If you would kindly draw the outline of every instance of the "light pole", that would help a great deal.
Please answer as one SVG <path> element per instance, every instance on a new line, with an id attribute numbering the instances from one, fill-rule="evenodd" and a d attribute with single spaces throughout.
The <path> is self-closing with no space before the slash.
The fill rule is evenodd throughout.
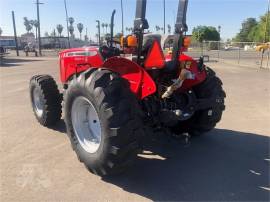
<path id="1" fill-rule="evenodd" d="M 122 36 L 124 36 L 124 23 L 123 10 L 123 1 L 121 0 L 121 10 L 122 24 Z"/>
<path id="2" fill-rule="evenodd" d="M 100 21 L 98 20 L 95 21 L 99 24 L 97 25 L 98 31 L 98 43 L 100 47 Z"/>
<path id="3" fill-rule="evenodd" d="M 267 41 L 267 37 L 269 41 L 269 29 L 268 25 L 269 19 L 270 3 L 270 0 L 268 0 L 268 6 L 266 20 L 265 30 L 264 43 L 268 42 Z M 260 68 L 264 67 L 263 66 L 264 54 L 265 51 L 263 49 L 261 56 L 261 64 Z M 269 50 L 268 52 L 268 58 L 267 65 L 268 67 L 269 59 Z M 267 36 L 268 34 L 268 38 Z"/>
<path id="4" fill-rule="evenodd" d="M 269 22 L 269 18 L 270 6 L 270 0 L 268 0 L 268 7 L 266 19 L 265 35 L 264 40 L 265 44 L 267 41 L 267 37 L 269 42 L 269 37 L 270 33 L 269 32 L 270 28 L 268 26 Z"/>
<path id="5" fill-rule="evenodd" d="M 68 25 L 68 15 L 66 3 L 66 0 L 64 0 L 65 11 L 66 17 L 66 25 L 68 40 L 68 46 L 70 49 L 70 39 Z"/>
<path id="6" fill-rule="evenodd" d="M 163 19 L 164 17 L 163 21 L 164 20 L 163 24 L 164 22 L 163 28 L 164 26 L 164 30 L 163 30 L 165 35 L 166 31 L 166 26 L 165 28 L 166 24 L 165 26 L 166 22 L 166 13 L 165 0 L 163 0 L 163 16 L 164 14 Z"/>
<path id="7" fill-rule="evenodd" d="M 19 56 L 18 44 L 17 37 L 16 27 L 15 18 L 14 11 L 12 11 L 13 26 L 14 31 L 14 35 L 16 48 L 16 55 Z"/>
<path id="8" fill-rule="evenodd" d="M 218 48 L 218 61 L 220 57 L 220 49 L 221 35 L 221 27 L 219 24 L 218 29 L 219 35 Z"/>
<path id="9" fill-rule="evenodd" d="M 39 6 L 40 4 L 44 4 L 45 3 L 40 3 L 39 0 L 36 0 L 36 3 L 35 3 L 37 7 L 37 13 L 38 27 L 38 39 L 39 51 L 39 55 L 42 56 L 42 54 L 41 49 L 42 49 L 41 45 L 41 41 L 40 28 L 40 19 L 39 10 Z"/>

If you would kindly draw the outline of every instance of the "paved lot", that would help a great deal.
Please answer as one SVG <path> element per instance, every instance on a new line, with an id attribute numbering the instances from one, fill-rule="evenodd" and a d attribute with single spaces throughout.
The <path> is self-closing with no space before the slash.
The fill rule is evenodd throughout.
<path id="1" fill-rule="evenodd" d="M 269 154 L 270 118 L 270 71 L 251 68 L 244 68 L 218 63 L 209 64 L 215 69 L 224 82 L 224 87 L 227 93 L 226 110 L 223 119 L 214 131 L 202 137 L 193 139 L 190 145 L 186 146 L 179 140 L 159 135 L 149 138 L 146 145 L 146 149 L 154 154 L 139 156 L 136 165 L 126 173 L 116 177 L 102 179 L 88 172 L 76 157 L 65 134 L 65 128 L 62 121 L 54 130 L 41 127 L 35 120 L 30 107 L 28 91 L 28 82 L 31 75 L 47 73 L 58 79 L 58 63 L 56 58 L 20 58 L 8 58 L 0 67 L 1 95 L 0 93 L 1 153 L 0 163 L 1 173 L 0 201 L 147 201 L 151 200 L 160 201 L 226 201 L 269 201 L 270 188 L 269 181 L 269 174 L 270 158 Z"/>

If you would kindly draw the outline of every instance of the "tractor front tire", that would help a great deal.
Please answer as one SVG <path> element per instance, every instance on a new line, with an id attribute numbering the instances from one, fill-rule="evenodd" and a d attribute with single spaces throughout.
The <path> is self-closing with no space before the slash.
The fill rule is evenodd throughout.
<path id="1" fill-rule="evenodd" d="M 116 174 L 125 170 L 127 166 L 130 166 L 140 149 L 140 138 L 142 134 L 142 123 L 139 114 L 139 107 L 137 99 L 134 94 L 130 91 L 128 82 L 122 78 L 117 74 L 105 69 L 97 69 L 93 68 L 81 73 L 78 77 L 74 77 L 69 84 L 64 96 L 65 104 L 64 108 L 65 114 L 65 121 L 69 138 L 73 149 L 76 153 L 80 161 L 83 162 L 90 172 L 100 176 Z"/>
<path id="2" fill-rule="evenodd" d="M 215 98 L 215 100 L 218 100 L 218 104 L 208 109 L 197 111 L 194 115 L 189 122 L 189 131 L 191 135 L 196 136 L 203 134 L 213 129 L 216 125 L 221 119 L 223 112 L 225 108 L 224 102 L 226 95 L 222 87 L 222 81 L 218 78 L 213 70 L 209 68 L 207 68 L 207 77 L 205 81 L 197 86 L 195 86 L 194 91 L 197 97 L 197 98 L 204 99 L 211 98 Z"/>
<path id="3" fill-rule="evenodd" d="M 57 87 L 56 83 L 52 77 L 48 75 L 35 75 L 37 76 L 33 76 L 30 80 L 30 97 L 33 110 L 36 118 L 41 125 L 48 127 L 50 127 L 54 125 L 61 119 L 62 107 L 61 105 L 62 101 L 62 96 L 59 91 Z"/>

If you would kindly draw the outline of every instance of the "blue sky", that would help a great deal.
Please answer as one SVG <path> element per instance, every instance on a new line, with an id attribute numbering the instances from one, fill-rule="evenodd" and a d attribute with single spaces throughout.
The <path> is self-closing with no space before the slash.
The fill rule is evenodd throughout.
<path id="1" fill-rule="evenodd" d="M 194 26 L 201 25 L 209 25 L 217 27 L 220 24 L 222 28 L 221 33 L 223 38 L 231 38 L 238 32 L 241 26 L 241 22 L 248 17 L 253 17 L 257 18 L 266 12 L 268 0 L 189 0 L 188 15 L 187 20 L 190 32 Z M 106 22 L 109 23 L 111 13 L 113 9 L 117 10 L 115 21 L 116 27 L 116 32 L 120 32 L 121 28 L 121 21 L 120 0 L 66 0 L 69 14 L 69 15 L 75 18 L 75 24 L 82 22 L 88 29 L 88 33 L 92 38 L 96 32 L 96 24 L 95 20 L 98 19 L 102 22 Z M 19 35 L 26 32 L 23 23 L 23 17 L 27 17 L 30 19 L 36 19 L 36 13 L 35 0 L 0 0 L 0 26 L 3 31 L 3 35 L 13 35 L 11 12 L 14 9 L 16 17 L 17 31 Z M 41 34 L 44 35 L 45 31 L 51 33 L 57 24 L 62 24 L 65 28 L 65 14 L 63 0 L 39 0 L 45 4 L 40 6 L 41 22 Z M 155 25 L 163 26 L 163 0 L 148 0 L 147 5 L 147 16 L 150 26 L 150 30 L 154 30 Z M 123 0 L 124 8 L 124 19 L 125 26 L 132 27 L 135 13 L 135 0 Z M 166 0 L 166 16 L 167 20 L 166 24 L 174 25 L 174 20 L 177 10 L 178 0 Z M 66 29 L 64 29 L 63 34 L 66 35 Z M 77 28 L 75 34 L 78 36 Z"/>

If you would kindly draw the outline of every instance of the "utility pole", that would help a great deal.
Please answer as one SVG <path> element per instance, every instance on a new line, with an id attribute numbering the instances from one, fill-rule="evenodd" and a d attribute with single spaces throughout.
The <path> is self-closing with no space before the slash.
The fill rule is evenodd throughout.
<path id="1" fill-rule="evenodd" d="M 264 40 L 265 44 L 267 42 L 269 41 L 269 37 L 270 33 L 269 34 L 270 30 L 270 27 L 268 26 L 269 22 L 269 18 L 270 6 L 270 0 L 268 0 L 268 7 L 266 19 L 265 35 Z M 268 41 L 267 40 L 268 37 Z"/>
<path id="2" fill-rule="evenodd" d="M 269 41 L 269 30 L 270 28 L 268 26 L 269 20 L 270 4 L 270 0 L 268 0 L 268 6 L 266 20 L 265 30 L 264 43 L 268 42 L 267 41 L 267 37 Z M 261 64 L 260 68 L 263 68 L 264 52 L 265 52 L 263 49 L 261 56 Z M 269 51 L 268 53 L 268 61 L 269 59 Z M 269 62 L 270 61 L 266 62 L 269 63 Z M 268 67 L 268 64 L 267 65 Z"/>
<path id="3" fill-rule="evenodd" d="M 70 49 L 70 39 L 68 25 L 68 15 L 66 3 L 66 0 L 64 0 L 65 11 L 66 15 L 66 25 L 68 40 L 68 46 Z"/>
<path id="4" fill-rule="evenodd" d="M 124 23 L 123 10 L 123 1 L 121 0 L 121 10 L 122 24 L 122 36 L 124 36 Z"/>
<path id="5" fill-rule="evenodd" d="M 13 26 L 14 31 L 14 35 L 16 48 L 16 53 L 18 57 L 19 55 L 18 45 L 17 36 L 16 27 L 15 18 L 14 11 L 12 11 Z"/>
<path id="6" fill-rule="evenodd" d="M 42 49 L 41 45 L 41 41 L 40 26 L 40 19 L 39 10 L 39 6 L 40 4 L 44 4 L 45 3 L 40 3 L 39 0 L 36 0 L 36 3 L 35 3 L 37 7 L 37 13 L 38 27 L 38 39 L 39 51 L 39 55 L 42 56 L 42 54 L 41 49 Z"/>
<path id="7" fill-rule="evenodd" d="M 95 21 L 99 24 L 97 25 L 98 31 L 98 41 L 99 47 L 101 45 L 100 42 L 101 44 L 100 40 L 101 42 L 100 35 L 100 21 L 98 20 Z"/>
<path id="8" fill-rule="evenodd" d="M 164 13 L 163 11 L 164 17 L 163 15 L 164 19 L 164 27 L 163 25 L 164 29 L 164 35 L 166 32 L 166 13 L 165 0 L 163 0 L 163 7 L 164 11 L 163 9 Z"/>
<path id="9" fill-rule="evenodd" d="M 220 58 L 220 50 L 221 36 L 221 27 L 219 24 L 218 29 L 219 36 L 218 47 L 218 61 Z"/>

